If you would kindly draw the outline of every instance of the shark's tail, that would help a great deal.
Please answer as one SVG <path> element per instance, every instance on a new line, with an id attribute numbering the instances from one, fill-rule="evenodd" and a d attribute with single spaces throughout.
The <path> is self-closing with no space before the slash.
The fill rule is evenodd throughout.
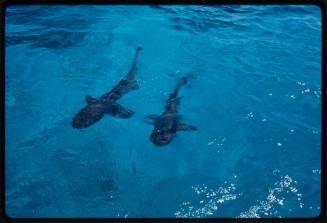
<path id="1" fill-rule="evenodd" d="M 140 45 L 139 45 L 136 50 L 138 52 L 142 50 L 144 48 Z"/>
<path id="2" fill-rule="evenodd" d="M 188 84 L 190 80 L 195 79 L 196 79 L 196 75 L 193 73 L 189 73 L 179 79 L 176 86 L 176 90 L 178 91 L 181 87 L 186 85 Z"/>
<path id="3" fill-rule="evenodd" d="M 136 48 L 136 52 L 134 60 L 136 60 L 139 54 L 139 52 L 144 48 L 140 45 Z"/>
<path id="4" fill-rule="evenodd" d="M 176 88 L 179 88 L 187 84 L 189 79 L 188 76 L 185 76 L 181 78 L 178 82 L 176 86 Z"/>
<path id="5" fill-rule="evenodd" d="M 130 69 L 130 70 L 127 75 L 127 79 L 134 79 L 135 76 L 137 71 L 137 63 L 140 51 L 144 48 L 142 46 L 138 46 L 136 49 L 136 51 L 133 61 L 132 65 Z"/>
<path id="6" fill-rule="evenodd" d="M 170 100 L 178 97 L 178 93 L 181 87 L 186 85 L 188 82 L 190 77 L 188 76 L 183 76 L 183 77 L 178 80 L 180 81 L 178 81 L 176 86 L 174 90 L 170 96 L 169 98 Z"/>

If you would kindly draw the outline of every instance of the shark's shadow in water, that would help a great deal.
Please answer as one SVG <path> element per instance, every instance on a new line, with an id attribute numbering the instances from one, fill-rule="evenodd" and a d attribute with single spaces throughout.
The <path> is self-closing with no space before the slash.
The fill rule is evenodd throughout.
<path id="1" fill-rule="evenodd" d="M 137 72 L 137 62 L 139 54 L 143 47 L 139 46 L 136 51 L 132 66 L 129 71 L 121 81 L 110 91 L 97 99 L 90 96 L 86 96 L 87 105 L 76 114 L 72 121 L 72 127 L 80 129 L 85 128 L 95 123 L 101 119 L 105 114 L 109 114 L 114 117 L 123 118 L 130 118 L 134 112 L 124 107 L 117 103 L 117 102 L 121 97 L 129 92 L 129 91 L 138 89 L 139 87 L 135 79 L 135 76 Z"/>
<path id="2" fill-rule="evenodd" d="M 178 97 L 178 94 L 181 87 L 187 84 L 189 77 L 184 76 L 180 79 L 176 86 L 174 90 L 170 95 L 166 102 L 165 111 L 160 115 L 148 115 L 147 118 L 149 119 L 147 122 L 154 125 L 154 128 L 150 137 L 150 141 L 157 146 L 164 146 L 170 143 L 176 135 L 178 131 L 194 131 L 198 129 L 195 126 L 189 125 L 181 122 L 181 115 L 178 114 L 179 104 L 180 106 L 180 100 L 184 97 Z"/>

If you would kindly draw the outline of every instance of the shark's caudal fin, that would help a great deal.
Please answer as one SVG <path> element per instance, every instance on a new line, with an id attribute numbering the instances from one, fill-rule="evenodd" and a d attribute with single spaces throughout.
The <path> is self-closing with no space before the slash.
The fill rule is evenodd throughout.
<path id="1" fill-rule="evenodd" d="M 188 82 L 189 77 L 187 76 L 183 76 L 185 77 L 182 77 L 179 81 L 177 85 L 177 87 L 180 87 L 186 85 Z"/>
<path id="2" fill-rule="evenodd" d="M 140 45 L 139 45 L 136 50 L 137 53 L 143 49 L 144 48 Z"/>
<path id="3" fill-rule="evenodd" d="M 143 49 L 142 46 L 138 46 L 136 49 L 136 51 L 133 61 L 132 65 L 129 72 L 128 73 L 126 77 L 128 79 L 132 79 L 134 78 L 137 71 L 137 63 L 140 51 Z"/>
<path id="4" fill-rule="evenodd" d="M 181 78 L 178 82 L 173 92 L 171 93 L 169 98 L 168 101 L 171 101 L 178 97 L 178 93 L 181 87 L 187 84 L 188 82 L 189 77 L 187 76 L 185 76 Z"/>
<path id="5" fill-rule="evenodd" d="M 188 73 L 179 79 L 177 83 L 176 88 L 179 88 L 186 85 L 191 79 L 196 79 L 197 77 L 194 72 L 190 72 L 192 73 Z"/>
<path id="6" fill-rule="evenodd" d="M 140 51 L 144 48 L 140 45 L 136 48 L 136 52 L 134 57 L 133 64 L 133 66 L 135 62 L 136 64 Z"/>
<path id="7" fill-rule="evenodd" d="M 106 112 L 107 113 L 113 116 L 113 117 L 122 118 L 124 119 L 132 117 L 132 115 L 135 113 L 132 110 L 125 108 L 119 104 L 117 103 L 112 103 L 108 108 Z"/>

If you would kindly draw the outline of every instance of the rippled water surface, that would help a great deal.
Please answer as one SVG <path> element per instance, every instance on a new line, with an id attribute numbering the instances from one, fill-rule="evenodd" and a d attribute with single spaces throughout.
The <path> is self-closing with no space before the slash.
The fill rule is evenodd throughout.
<path id="1" fill-rule="evenodd" d="M 321 17 L 319 8 L 315 6 L 220 6 L 10 6 L 6 12 L 6 60 L 5 64 L 6 144 L 6 212 L 11 217 L 275 217 L 312 217 L 320 214 L 321 90 Z M 137 80 L 140 88 L 120 98 L 119 103 L 135 112 L 131 119 L 120 119 L 107 115 L 94 125 L 82 130 L 73 129 L 71 122 L 75 114 L 86 105 L 85 96 L 99 97 L 110 90 L 129 71 L 137 45 L 143 46 L 138 63 Z M 165 102 L 180 77 L 189 74 L 193 77 L 180 92 L 181 100 L 180 113 L 185 123 L 195 125 L 198 130 L 179 132 L 170 145 L 158 148 L 149 139 L 153 127 L 144 121 L 146 114 L 161 114 L 164 110 Z"/>

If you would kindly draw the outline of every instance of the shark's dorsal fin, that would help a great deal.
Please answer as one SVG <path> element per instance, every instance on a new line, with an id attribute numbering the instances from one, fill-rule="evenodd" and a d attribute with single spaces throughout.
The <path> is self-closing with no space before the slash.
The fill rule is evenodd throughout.
<path id="1" fill-rule="evenodd" d="M 197 126 L 196 128 L 195 126 L 182 123 L 181 122 L 178 126 L 178 131 L 195 131 L 197 130 Z"/>
<path id="2" fill-rule="evenodd" d="M 88 95 L 84 97 L 86 98 L 85 99 L 87 103 L 87 104 L 91 104 L 97 102 L 97 99 L 96 99 L 89 95 Z"/>

